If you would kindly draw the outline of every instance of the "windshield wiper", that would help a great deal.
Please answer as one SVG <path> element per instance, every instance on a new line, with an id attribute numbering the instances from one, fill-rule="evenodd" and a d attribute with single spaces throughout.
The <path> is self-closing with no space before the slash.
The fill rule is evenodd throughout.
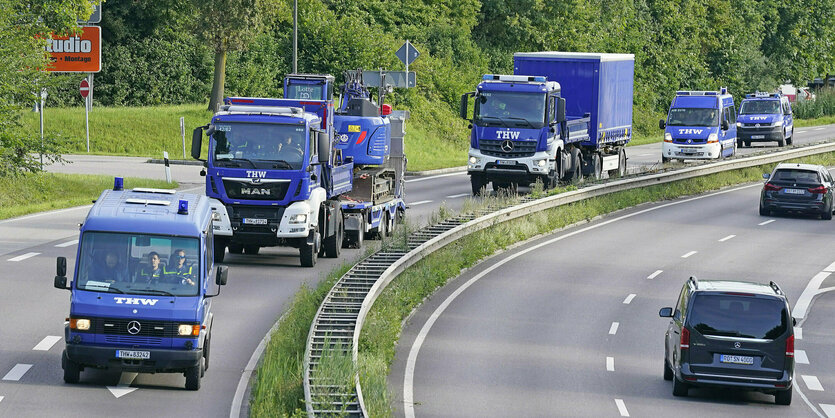
<path id="1" fill-rule="evenodd" d="M 523 121 L 529 126 L 532 128 L 535 128 L 533 124 L 528 120 L 524 118 L 514 117 L 508 117 L 505 119 L 514 120 L 518 120 Z"/>
<path id="2" fill-rule="evenodd" d="M 162 290 L 157 289 L 153 289 L 147 288 L 149 289 L 131 289 L 137 292 L 149 292 L 170 296 L 175 296 L 175 295 L 169 292 Z"/>
<path id="3" fill-rule="evenodd" d="M 483 121 L 490 120 L 495 120 L 502 124 L 503 126 L 508 127 L 507 125 L 501 118 L 489 116 L 482 116 L 478 118 Z"/>
<path id="4" fill-rule="evenodd" d="M 284 160 L 274 160 L 259 159 L 254 161 L 265 162 L 269 162 L 274 163 L 271 168 L 279 168 L 279 166 L 284 166 L 288 168 L 289 169 L 293 169 L 293 167 L 288 161 Z"/>
<path id="5" fill-rule="evenodd" d="M 105 291 L 109 293 L 120 293 L 124 294 L 125 293 L 121 290 L 117 288 L 92 285 L 92 286 L 88 285 L 86 287 L 85 285 L 85 290 L 91 290 L 100 289 Z"/>

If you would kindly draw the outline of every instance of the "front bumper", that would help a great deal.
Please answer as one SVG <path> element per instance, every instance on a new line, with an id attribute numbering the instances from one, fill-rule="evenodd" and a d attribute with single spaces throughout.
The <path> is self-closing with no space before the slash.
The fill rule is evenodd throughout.
<path id="1" fill-rule="evenodd" d="M 778 141 L 783 139 L 783 132 L 782 127 L 763 127 L 759 128 L 751 127 L 737 127 L 737 137 L 742 140 L 747 142 L 774 141 Z"/>
<path id="2" fill-rule="evenodd" d="M 494 181 L 492 180 L 504 181 L 508 180 L 521 182 L 525 181 L 532 182 L 538 177 L 546 176 L 556 167 L 556 163 L 553 159 L 549 158 L 549 154 L 545 151 L 536 152 L 533 156 L 527 157 L 519 157 L 511 159 L 506 159 L 482 154 L 478 149 L 470 148 L 468 158 L 468 175 L 479 175 L 485 177 L 486 181 Z M 471 162 L 472 158 L 476 159 L 475 163 Z"/>
<path id="3" fill-rule="evenodd" d="M 95 367 L 95 368 L 147 373 L 184 372 L 188 369 L 198 365 L 203 354 L 202 348 L 191 350 L 181 350 L 150 348 L 136 348 L 67 344 L 66 351 L 68 359 L 84 367 Z M 124 349 L 140 351 L 150 351 L 150 358 L 143 360 L 123 359 L 115 357 L 117 349 Z"/>
<path id="4" fill-rule="evenodd" d="M 688 145 L 664 142 L 662 145 L 662 156 L 666 158 L 675 159 L 712 159 L 719 158 L 721 151 L 721 143 L 715 143 L 692 145 Z"/>

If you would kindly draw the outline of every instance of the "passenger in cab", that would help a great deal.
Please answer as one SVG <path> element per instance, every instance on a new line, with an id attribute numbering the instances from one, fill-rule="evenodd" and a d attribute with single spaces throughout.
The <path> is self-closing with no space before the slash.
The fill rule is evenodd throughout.
<path id="1" fill-rule="evenodd" d="M 149 265 L 142 268 L 137 275 L 135 282 L 144 283 L 158 283 L 163 276 L 164 272 L 164 267 L 157 252 L 150 252 L 148 256 Z"/>
<path id="2" fill-rule="evenodd" d="M 96 279 L 110 283 L 126 281 L 125 267 L 121 265 L 118 255 L 113 251 L 108 251 L 105 257 L 104 264 L 99 266 L 96 272 Z"/>

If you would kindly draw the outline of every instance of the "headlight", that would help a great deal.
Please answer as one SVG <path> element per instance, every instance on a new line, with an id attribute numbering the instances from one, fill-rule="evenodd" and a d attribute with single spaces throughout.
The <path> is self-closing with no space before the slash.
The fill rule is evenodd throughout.
<path id="1" fill-rule="evenodd" d="M 200 329 L 200 325 L 186 324 L 180 324 L 178 327 L 178 335 L 183 336 L 199 336 Z"/>
<path id="2" fill-rule="evenodd" d="M 72 318 L 70 320 L 70 328 L 82 331 L 90 330 L 91 322 L 89 319 L 84 319 Z"/>
<path id="3" fill-rule="evenodd" d="M 708 137 L 708 143 L 714 143 L 718 142 L 718 134 L 716 133 L 711 133 Z"/>
<path id="4" fill-rule="evenodd" d="M 537 166 L 541 168 L 541 167 L 545 167 L 547 160 L 543 159 L 544 160 L 538 160 L 536 164 Z"/>
<path id="5" fill-rule="evenodd" d="M 783 125 L 783 121 L 781 120 L 777 121 L 775 121 L 773 126 L 778 127 L 782 126 Z"/>
<path id="6" fill-rule="evenodd" d="M 479 159 L 478 158 L 474 156 L 470 156 L 469 158 L 469 162 L 470 164 L 474 164 L 478 163 Z"/>
<path id="7" fill-rule="evenodd" d="M 672 137 L 670 133 L 665 133 L 664 136 L 664 141 L 667 142 L 672 142 Z"/>
<path id="8" fill-rule="evenodd" d="M 307 214 L 297 214 L 290 217 L 290 223 L 297 223 L 295 224 L 302 223 L 306 223 L 307 219 Z"/>
<path id="9" fill-rule="evenodd" d="M 737 122 L 736 125 L 738 128 L 743 127 L 743 124 L 741 122 Z"/>

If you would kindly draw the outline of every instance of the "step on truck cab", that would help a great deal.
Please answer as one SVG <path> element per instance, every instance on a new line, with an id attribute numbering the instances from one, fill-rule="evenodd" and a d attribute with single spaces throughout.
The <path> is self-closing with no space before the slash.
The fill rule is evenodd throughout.
<path id="1" fill-rule="evenodd" d="M 116 178 L 113 189 L 103 191 L 90 210 L 81 228 L 74 272 L 68 285 L 66 257 L 58 257 L 54 287 L 70 291 L 70 312 L 65 328 L 65 349 L 61 357 L 65 383 L 78 383 L 83 370 L 90 368 L 149 373 L 184 373 L 186 390 L 199 390 L 201 378 L 208 367 L 213 325 L 212 298 L 220 293 L 220 286 L 227 284 L 228 267 L 215 265 L 213 259 L 213 212 L 206 197 L 172 190 L 144 189 L 123 190 L 121 178 Z"/>
<path id="2" fill-rule="evenodd" d="M 793 119 L 791 105 L 788 97 L 779 93 L 769 93 L 758 92 L 751 94 L 747 94 L 740 104 L 739 114 L 736 120 L 737 132 L 737 147 L 750 146 L 752 142 L 776 141 L 779 147 L 792 144 L 793 136 Z"/>
<path id="3" fill-rule="evenodd" d="M 664 138 L 662 146 L 662 162 L 668 162 L 673 159 L 683 160 L 704 159 L 719 159 L 734 155 L 736 151 L 737 128 L 736 123 L 736 111 L 733 98 L 723 87 L 720 91 L 678 91 L 672 101 L 667 119 L 659 122 L 660 129 L 664 129 Z"/>

